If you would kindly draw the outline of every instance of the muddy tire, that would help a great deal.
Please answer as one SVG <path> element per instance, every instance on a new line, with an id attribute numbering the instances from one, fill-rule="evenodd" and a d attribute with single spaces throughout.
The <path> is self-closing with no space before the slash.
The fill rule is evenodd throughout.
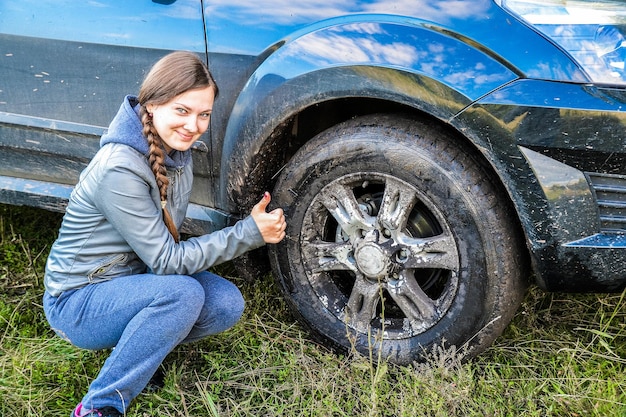
<path id="1" fill-rule="evenodd" d="M 404 365 L 419 360 L 434 346 L 452 346 L 469 348 L 469 358 L 488 347 L 507 325 L 518 307 L 526 288 L 522 253 L 523 247 L 506 196 L 468 150 L 433 126 L 401 117 L 369 116 L 341 124 L 321 133 L 300 150 L 284 169 L 274 191 L 274 201 L 285 210 L 288 222 L 287 239 L 269 249 L 273 271 L 289 303 L 316 338 L 348 351 L 354 348 L 362 354 L 379 353 L 392 362 Z"/>

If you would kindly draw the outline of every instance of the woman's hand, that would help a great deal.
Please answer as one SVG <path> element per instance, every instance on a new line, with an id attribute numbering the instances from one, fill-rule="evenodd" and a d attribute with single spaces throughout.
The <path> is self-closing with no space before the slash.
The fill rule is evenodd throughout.
<path id="1" fill-rule="evenodd" d="M 266 209 L 271 200 L 271 196 L 269 192 L 265 192 L 263 197 L 260 202 L 255 205 L 251 211 L 251 215 L 255 222 L 263 238 L 266 243 L 279 243 L 285 236 L 286 223 L 283 210 L 280 208 L 275 209 L 268 213 Z"/>

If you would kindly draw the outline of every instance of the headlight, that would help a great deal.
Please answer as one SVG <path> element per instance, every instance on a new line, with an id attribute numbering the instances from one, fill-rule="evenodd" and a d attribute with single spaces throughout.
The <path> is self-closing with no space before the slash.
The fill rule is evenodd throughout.
<path id="1" fill-rule="evenodd" d="M 604 84 L 626 84 L 626 1 L 620 0 L 498 0 L 502 7 L 517 15 L 558 44 L 576 60 L 594 82 Z"/>

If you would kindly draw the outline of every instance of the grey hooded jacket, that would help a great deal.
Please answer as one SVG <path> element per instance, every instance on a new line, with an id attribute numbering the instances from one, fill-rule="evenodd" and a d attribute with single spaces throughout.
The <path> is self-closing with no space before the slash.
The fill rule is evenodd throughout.
<path id="1" fill-rule="evenodd" d="M 83 172 L 71 195 L 58 237 L 52 247 L 47 261 L 44 280 L 45 290 L 55 297 L 66 291 L 123 276 L 143 273 L 147 271 L 157 274 L 192 274 L 237 257 L 245 252 L 264 245 L 263 239 L 253 219 L 248 217 L 231 227 L 176 243 L 162 220 L 160 197 L 154 176 L 148 164 L 148 147 L 138 115 L 139 106 L 135 97 L 127 96 L 101 141 L 101 148 Z M 174 151 L 165 158 L 170 184 L 168 191 L 168 207 L 176 224 L 180 227 L 184 219 L 193 180 L 191 151 L 182 152 Z"/>

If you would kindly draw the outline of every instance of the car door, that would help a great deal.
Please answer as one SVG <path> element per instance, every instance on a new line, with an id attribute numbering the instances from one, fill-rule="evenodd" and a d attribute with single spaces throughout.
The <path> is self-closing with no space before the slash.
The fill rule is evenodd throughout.
<path id="1" fill-rule="evenodd" d="M 99 138 L 115 114 L 126 94 L 137 94 L 145 72 L 160 57 L 170 50 L 179 49 L 193 51 L 204 55 L 206 51 L 201 0 L 162 1 L 140 0 L 129 1 L 119 0 L 78 2 L 67 0 L 24 0 L 19 2 L 2 2 L 0 9 L 0 175 L 26 182 L 24 186 L 44 185 L 48 193 L 55 196 L 72 187 L 65 186 L 53 191 L 57 184 L 74 185 L 82 169 L 99 147 Z"/>

